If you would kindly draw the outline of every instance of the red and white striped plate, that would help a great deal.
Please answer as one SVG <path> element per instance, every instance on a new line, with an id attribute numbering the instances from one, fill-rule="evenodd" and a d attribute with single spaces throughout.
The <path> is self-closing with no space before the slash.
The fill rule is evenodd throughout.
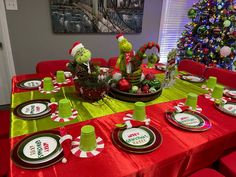
<path id="1" fill-rule="evenodd" d="M 67 118 L 63 118 L 59 117 L 59 112 L 57 111 L 51 115 L 51 120 L 52 120 L 56 122 L 68 122 L 76 118 L 78 114 L 78 111 L 74 109 L 72 109 L 72 115 L 71 116 Z"/>
<path id="2" fill-rule="evenodd" d="M 72 141 L 72 148 L 71 150 L 72 154 L 73 154 L 77 157 L 84 158 L 88 158 L 93 157 L 101 153 L 104 148 L 104 143 L 102 138 L 101 137 L 97 137 L 96 141 L 97 143 L 97 145 L 95 149 L 91 151 L 85 151 L 81 150 L 79 146 L 80 146 L 80 136 L 76 138 L 74 139 L 76 140 Z"/>

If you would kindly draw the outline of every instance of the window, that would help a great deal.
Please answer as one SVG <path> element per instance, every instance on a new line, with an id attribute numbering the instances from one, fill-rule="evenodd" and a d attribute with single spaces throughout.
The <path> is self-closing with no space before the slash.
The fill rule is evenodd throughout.
<path id="1" fill-rule="evenodd" d="M 163 0 L 162 11 L 161 21 L 159 33 L 159 37 L 158 42 L 160 46 L 160 62 L 162 63 L 166 63 L 167 59 L 167 55 L 170 50 L 171 52 L 171 49 L 176 48 L 177 40 L 181 37 L 181 33 L 184 31 L 185 27 L 184 27 L 187 23 L 191 21 L 191 19 L 188 19 L 187 13 L 188 11 L 197 0 Z"/>

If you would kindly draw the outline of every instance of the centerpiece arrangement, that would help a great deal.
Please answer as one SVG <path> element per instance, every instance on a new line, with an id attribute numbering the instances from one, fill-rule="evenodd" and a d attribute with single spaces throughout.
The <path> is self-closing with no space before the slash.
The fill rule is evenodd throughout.
<path id="1" fill-rule="evenodd" d="M 111 86 L 110 91 L 111 95 L 119 99 L 126 101 L 134 102 L 139 101 L 150 101 L 160 96 L 162 91 L 161 86 L 161 82 L 155 78 L 154 74 L 148 72 L 145 76 L 142 71 L 141 66 L 143 59 L 148 58 L 149 61 L 158 61 L 158 57 L 156 53 L 149 54 L 148 56 L 145 52 L 149 49 L 156 48 L 159 54 L 160 49 L 159 45 L 154 42 L 149 42 L 140 47 L 136 54 L 132 48 L 132 44 L 121 34 L 118 34 L 116 37 L 119 43 L 119 47 L 120 53 L 117 62 L 115 71 L 113 71 Z"/>
<path id="2" fill-rule="evenodd" d="M 104 73 L 104 71 L 100 70 L 100 67 L 95 65 L 94 64 L 90 62 L 91 58 L 91 52 L 83 46 L 83 44 L 79 42 L 75 42 L 72 47 L 69 51 L 69 53 L 74 59 L 75 60 L 69 62 L 67 66 L 69 70 L 70 71 L 71 71 L 74 77 L 74 81 L 75 87 L 77 91 L 78 96 L 85 101 L 92 102 L 98 101 L 99 100 L 103 98 L 106 94 L 108 90 L 108 88 L 109 72 Z"/>

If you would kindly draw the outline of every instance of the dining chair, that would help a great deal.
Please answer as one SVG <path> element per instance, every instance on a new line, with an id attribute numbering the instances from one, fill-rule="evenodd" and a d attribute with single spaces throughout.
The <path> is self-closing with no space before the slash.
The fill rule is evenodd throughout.
<path id="1" fill-rule="evenodd" d="M 198 62 L 193 61 L 188 59 L 185 59 L 181 60 L 178 66 L 178 71 L 185 71 L 192 74 L 199 76 L 203 76 L 206 70 L 206 66 L 205 65 Z"/>
<path id="2" fill-rule="evenodd" d="M 10 143 L 9 138 L 0 138 L 0 148 L 1 146 L 0 155 L 0 165 L 1 163 L 0 168 L 0 176 L 3 177 L 7 177 L 9 172 L 10 156 Z"/>
<path id="3" fill-rule="evenodd" d="M 41 61 L 37 63 L 36 68 L 36 72 L 39 73 L 43 74 L 54 73 L 59 70 L 61 70 L 66 71 L 67 69 L 66 64 L 71 61 L 68 59 L 65 59 L 61 60 L 51 60 Z"/>
<path id="4" fill-rule="evenodd" d="M 0 110 L 1 123 L 0 126 L 0 138 L 7 138 L 9 137 L 10 125 L 10 110 Z"/>
<path id="5" fill-rule="evenodd" d="M 207 80 L 210 76 L 213 76 L 217 78 L 217 82 L 224 85 L 229 87 L 236 88 L 236 72 L 220 68 L 217 68 L 213 67 L 215 68 L 208 68 L 205 73 L 204 76 Z"/>
<path id="6" fill-rule="evenodd" d="M 194 173 L 187 177 L 225 177 L 225 176 L 215 170 L 209 168 L 205 168 L 203 169 L 202 169 Z"/>
<path id="7" fill-rule="evenodd" d="M 92 58 L 91 61 L 91 63 L 95 64 L 94 65 L 106 67 L 108 66 L 107 63 L 107 61 L 103 58 Z"/>
<path id="8" fill-rule="evenodd" d="M 223 174 L 228 177 L 236 177 L 236 151 L 232 152 L 231 153 L 226 155 L 221 158 L 220 157 L 219 164 L 219 171 Z"/>
<path id="9" fill-rule="evenodd" d="M 108 66 L 112 68 L 114 68 L 116 64 L 118 57 L 112 57 L 108 59 Z"/>

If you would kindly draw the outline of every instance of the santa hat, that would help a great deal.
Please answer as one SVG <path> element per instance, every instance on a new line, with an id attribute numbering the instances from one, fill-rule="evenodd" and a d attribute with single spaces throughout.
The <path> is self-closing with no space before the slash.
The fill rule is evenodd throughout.
<path id="1" fill-rule="evenodd" d="M 71 49 L 69 49 L 69 54 L 74 57 L 78 51 L 79 49 L 84 48 L 83 44 L 78 41 L 74 43 Z"/>
<path id="2" fill-rule="evenodd" d="M 120 42 L 124 39 L 125 39 L 123 35 L 124 34 L 118 34 L 117 36 L 116 34 L 116 39 Z"/>

